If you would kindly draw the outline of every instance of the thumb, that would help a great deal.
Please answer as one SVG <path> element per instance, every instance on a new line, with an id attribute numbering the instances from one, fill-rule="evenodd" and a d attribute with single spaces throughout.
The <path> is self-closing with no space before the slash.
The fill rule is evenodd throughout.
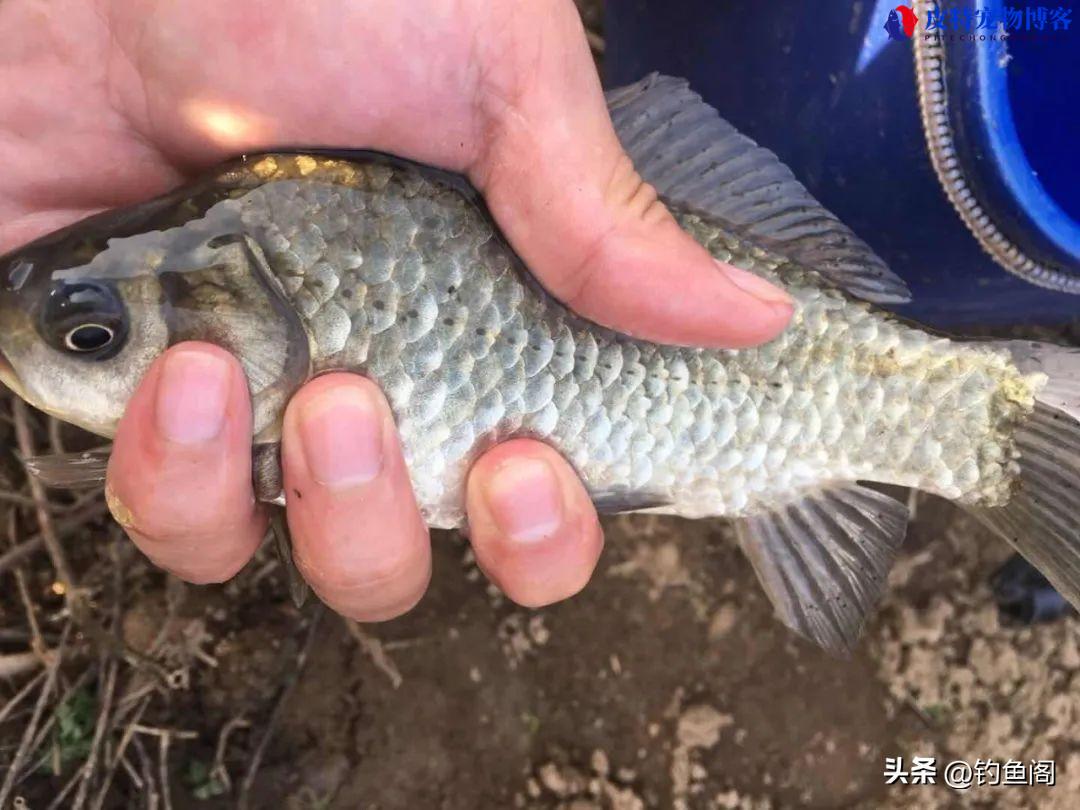
<path id="1" fill-rule="evenodd" d="M 574 4 L 554 3 L 544 16 L 517 14 L 511 24 L 533 26 L 513 39 L 515 46 L 481 56 L 487 63 L 478 101 L 485 142 L 469 173 L 511 243 L 548 290 L 581 315 L 628 334 L 664 343 L 736 348 L 768 341 L 785 327 L 793 310 L 787 294 L 751 273 L 717 262 L 683 230 L 636 171 L 617 140 Z"/>

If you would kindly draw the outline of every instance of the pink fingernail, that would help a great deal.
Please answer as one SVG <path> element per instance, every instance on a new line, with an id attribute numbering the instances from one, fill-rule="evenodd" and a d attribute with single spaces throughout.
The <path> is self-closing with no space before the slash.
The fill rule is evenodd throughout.
<path id="1" fill-rule="evenodd" d="M 486 500 L 498 527 L 511 539 L 520 543 L 534 543 L 551 536 L 559 529 L 563 520 L 562 491 L 553 469 L 546 461 L 534 458 L 526 458 L 507 463 L 494 474 L 486 493 Z"/>
<path id="2" fill-rule="evenodd" d="M 305 458 L 312 475 L 320 483 L 332 489 L 342 489 L 370 482 L 379 474 L 383 465 L 382 418 L 378 407 L 365 390 L 356 386 L 346 385 L 327 389 L 308 400 L 301 409 L 299 429 Z"/>
<path id="3" fill-rule="evenodd" d="M 180 350 L 166 357 L 158 384 L 156 402 L 156 424 L 163 438 L 176 443 L 190 445 L 209 441 L 220 434 L 224 426 L 229 395 L 230 371 L 228 363 L 216 355 L 196 350 Z"/>
<path id="4" fill-rule="evenodd" d="M 789 307 L 793 306 L 793 301 L 787 293 L 765 279 L 753 273 L 716 260 L 717 265 L 730 281 L 740 289 L 758 300 L 770 305 L 779 304 Z"/>

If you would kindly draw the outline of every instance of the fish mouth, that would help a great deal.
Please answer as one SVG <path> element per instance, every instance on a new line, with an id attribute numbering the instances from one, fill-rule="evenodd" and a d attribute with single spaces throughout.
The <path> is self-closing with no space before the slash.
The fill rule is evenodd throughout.
<path id="1" fill-rule="evenodd" d="M 0 381 L 21 398 L 26 400 L 25 390 L 20 381 L 12 365 L 1 349 L 0 351 Z"/>

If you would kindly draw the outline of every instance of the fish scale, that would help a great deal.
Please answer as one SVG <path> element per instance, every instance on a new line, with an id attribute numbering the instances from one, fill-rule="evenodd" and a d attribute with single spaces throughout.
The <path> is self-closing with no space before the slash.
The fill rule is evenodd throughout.
<path id="1" fill-rule="evenodd" d="M 315 371 L 344 368 L 366 373 L 381 384 L 393 408 L 421 509 L 430 526 L 462 526 L 464 476 L 480 451 L 509 436 L 533 436 L 549 442 L 575 466 L 590 492 L 620 494 L 630 503 L 662 504 L 662 510 L 689 517 L 736 516 L 785 503 L 802 489 L 859 478 L 918 487 L 954 499 L 992 502 L 1004 496 L 1015 470 L 1000 462 L 1010 451 L 1004 428 L 1024 407 L 1001 393 L 1008 382 L 1026 386 L 1003 352 L 932 338 L 826 286 L 818 277 L 692 213 L 677 211 L 680 223 L 716 257 L 784 284 L 798 303 L 791 327 L 778 339 L 762 349 L 718 351 L 661 346 L 628 337 L 581 320 L 531 282 L 519 260 L 491 227 L 484 211 L 460 193 L 407 168 L 377 165 L 330 193 L 325 183 L 308 180 L 271 181 L 226 204 L 240 206 L 242 221 L 260 243 L 281 247 L 268 261 L 304 281 L 291 295 L 313 334 Z M 327 283 L 328 267 L 342 283 Z"/>

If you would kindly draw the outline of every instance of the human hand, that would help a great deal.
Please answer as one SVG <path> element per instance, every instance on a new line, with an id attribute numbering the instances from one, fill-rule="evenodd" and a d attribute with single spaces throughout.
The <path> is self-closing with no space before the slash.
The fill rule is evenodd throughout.
<path id="1" fill-rule="evenodd" d="M 682 231 L 635 172 L 615 137 L 575 9 L 570 0 L 440 0 L 343 2 L 336 0 L 121 2 L 8 0 L 0 5 L 0 28 L 11 35 L 0 57 L 0 157 L 7 170 L 0 192 L 0 252 L 97 210 L 144 199 L 182 181 L 187 174 L 239 153 L 288 144 L 369 147 L 462 172 L 480 189 L 510 242 L 547 288 L 582 315 L 625 332 L 662 342 L 741 347 L 768 339 L 784 327 L 792 309 L 785 295 L 749 273 L 718 265 Z M 250 404 L 240 367 L 225 351 L 203 344 L 184 344 L 167 352 L 150 370 L 119 427 L 109 474 L 110 494 L 134 541 L 156 562 L 193 582 L 220 581 L 233 575 L 253 553 L 265 530 L 265 516 L 252 497 L 250 466 Z M 298 565 L 317 593 L 340 613 L 366 620 L 388 618 L 407 610 L 422 594 L 430 574 L 430 542 L 414 501 L 389 408 L 374 384 L 353 374 L 318 378 L 303 388 L 286 409 L 282 456 L 290 501 L 288 513 Z M 531 606 L 570 596 L 585 584 L 603 543 L 594 509 L 570 466 L 545 444 L 518 439 L 487 452 L 470 473 L 467 500 L 471 537 L 479 564 L 510 598 Z"/>

